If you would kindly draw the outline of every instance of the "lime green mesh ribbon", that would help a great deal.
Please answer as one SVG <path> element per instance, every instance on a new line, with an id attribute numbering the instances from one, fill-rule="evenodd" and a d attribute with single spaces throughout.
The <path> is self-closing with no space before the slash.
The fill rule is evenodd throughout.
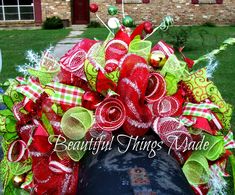
<path id="1" fill-rule="evenodd" d="M 130 43 L 129 47 L 129 51 L 127 52 L 132 53 L 138 55 L 146 59 L 147 62 L 148 60 L 150 55 L 152 43 L 151 41 L 146 41 L 140 40 L 142 39 L 138 36 Z"/>
<path id="2" fill-rule="evenodd" d="M 183 171 L 187 179 L 191 185 L 195 185 L 204 184 L 208 182 L 209 180 L 210 171 L 209 169 L 209 165 L 205 156 L 199 151 L 196 151 L 192 153 L 192 154 L 185 163 L 183 167 Z"/>
<path id="3" fill-rule="evenodd" d="M 217 160 L 225 151 L 224 144 L 224 138 L 221 134 L 221 136 L 214 136 L 207 134 L 205 134 L 205 142 L 208 142 L 209 144 L 208 150 L 203 150 L 201 151 L 205 156 L 208 160 L 213 161 Z"/>
<path id="4" fill-rule="evenodd" d="M 166 86 L 167 91 L 167 95 L 171 96 L 172 95 L 176 93 L 178 89 L 178 85 L 179 79 L 177 78 L 173 75 L 169 73 L 168 72 L 165 76 Z"/>
<path id="5" fill-rule="evenodd" d="M 70 109 L 66 112 L 65 113 L 62 118 L 61 123 L 62 130 L 65 136 L 72 140 L 79 140 L 83 138 L 88 130 L 92 125 L 94 121 L 93 113 L 89 110 L 86 109 L 82 107 L 75 107 Z"/>
<path id="6" fill-rule="evenodd" d="M 181 80 L 189 75 L 188 71 L 186 69 L 186 63 L 184 62 L 179 61 L 175 55 L 173 53 L 168 59 L 162 69 L 161 72 L 162 75 L 166 75 L 167 73 L 171 73 L 170 74 L 175 76 L 176 79 L 180 81 Z"/>
<path id="7" fill-rule="evenodd" d="M 210 172 L 209 165 L 207 160 L 214 161 L 218 159 L 225 151 L 224 144 L 224 140 L 223 136 L 214 136 L 207 134 L 205 134 L 204 141 L 202 142 L 207 143 L 208 143 L 208 149 L 206 150 L 194 151 L 192 154 L 185 163 L 183 167 L 183 171 L 190 184 L 194 185 L 198 185 L 207 183 L 209 180 Z"/>

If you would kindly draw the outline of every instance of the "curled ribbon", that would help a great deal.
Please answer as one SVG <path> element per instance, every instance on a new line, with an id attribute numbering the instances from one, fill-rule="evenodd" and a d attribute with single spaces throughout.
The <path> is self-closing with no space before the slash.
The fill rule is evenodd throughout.
<path id="1" fill-rule="evenodd" d="M 97 108 L 95 113 L 96 121 L 97 125 L 102 129 L 106 131 L 113 131 L 118 129 L 122 126 L 126 119 L 126 110 L 122 102 L 118 99 L 110 97 L 110 98 L 105 99 Z"/>
<path id="2" fill-rule="evenodd" d="M 164 96 L 166 92 L 166 84 L 165 80 L 161 74 L 159 73 L 151 73 L 149 77 L 148 86 L 146 93 L 146 95 L 145 99 L 150 103 L 152 103 L 158 100 Z"/>
<path id="3" fill-rule="evenodd" d="M 8 160 L 8 161 L 13 162 L 19 162 L 24 160 L 28 158 L 29 156 L 29 150 L 27 149 L 27 145 L 24 141 L 20 140 L 17 140 L 13 142 L 10 146 L 8 150 L 7 156 Z"/>
<path id="4" fill-rule="evenodd" d="M 153 129 L 156 134 L 158 134 L 161 139 L 166 145 L 174 150 L 180 151 L 184 150 L 184 146 L 183 144 L 186 140 L 186 138 L 188 142 L 192 141 L 192 138 L 187 129 L 176 119 L 172 117 L 165 117 L 163 118 L 156 118 L 153 124 Z"/>
<path id="5" fill-rule="evenodd" d="M 178 111 L 179 107 L 179 103 L 177 99 L 175 97 L 169 96 L 165 96 L 158 101 L 153 104 L 153 112 L 155 116 L 166 117 L 170 116 L 174 116 Z"/>
<path id="6" fill-rule="evenodd" d="M 87 132 L 90 127 L 92 126 L 93 122 L 93 113 L 90 111 L 82 107 L 74 107 L 65 112 L 65 113 L 62 118 L 61 123 L 61 127 L 64 134 L 64 135 L 73 140 L 79 140 L 83 138 Z"/>

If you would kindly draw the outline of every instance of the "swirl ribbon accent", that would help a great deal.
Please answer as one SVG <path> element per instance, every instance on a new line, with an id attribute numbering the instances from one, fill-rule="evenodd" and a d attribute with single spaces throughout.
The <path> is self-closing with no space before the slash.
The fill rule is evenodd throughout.
<path id="1" fill-rule="evenodd" d="M 112 97 L 105 99 L 97 108 L 95 113 L 96 121 L 97 125 L 102 129 L 105 131 L 113 131 L 118 129 L 122 126 L 126 119 L 126 110 L 122 102 L 119 100 L 115 98 L 110 98 Z"/>
<path id="2" fill-rule="evenodd" d="M 146 92 L 146 96 L 145 98 L 149 103 L 153 103 L 163 97 L 166 93 L 166 84 L 165 80 L 161 74 L 159 73 L 151 73 L 148 82 L 148 87 Z"/>

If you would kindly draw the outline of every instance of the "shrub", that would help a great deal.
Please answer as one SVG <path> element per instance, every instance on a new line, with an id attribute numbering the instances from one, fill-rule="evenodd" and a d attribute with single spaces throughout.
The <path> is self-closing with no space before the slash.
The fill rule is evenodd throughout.
<path id="1" fill-rule="evenodd" d="M 91 21 L 88 25 L 87 27 L 90 28 L 100 28 L 101 26 L 101 24 L 99 22 L 95 21 Z"/>
<path id="2" fill-rule="evenodd" d="M 174 48 L 178 49 L 178 48 L 186 46 L 187 43 L 192 30 L 192 28 L 190 27 L 180 27 L 176 28 L 168 29 L 167 34 L 170 38 L 170 42 L 174 47 Z"/>
<path id="3" fill-rule="evenodd" d="M 211 27 L 216 27 L 216 24 L 212 22 L 208 21 L 204 23 L 203 22 L 202 26 Z"/>
<path id="4" fill-rule="evenodd" d="M 53 16 L 53 17 L 46 18 L 46 19 L 43 23 L 43 29 L 59 29 L 63 28 L 63 24 L 62 20 L 58 17 L 57 16 Z"/>

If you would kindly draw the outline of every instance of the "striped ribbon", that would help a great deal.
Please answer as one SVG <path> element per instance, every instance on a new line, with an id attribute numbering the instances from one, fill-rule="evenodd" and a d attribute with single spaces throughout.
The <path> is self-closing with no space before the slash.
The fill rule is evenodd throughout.
<path id="1" fill-rule="evenodd" d="M 212 118 L 213 120 L 213 116 L 210 110 L 210 109 L 214 109 L 219 107 L 218 106 L 212 103 L 208 103 L 194 104 L 189 102 L 187 103 L 186 104 L 183 109 L 183 115 L 189 116 L 202 117 L 208 119 L 210 121 Z"/>
<path id="2" fill-rule="evenodd" d="M 46 86 L 52 87 L 55 93 L 51 96 L 48 98 L 52 101 L 56 103 L 69 105 L 72 106 L 81 105 L 82 94 L 83 96 L 84 92 L 85 91 L 80 88 L 63 84 L 54 82 L 56 83 L 51 83 Z"/>

